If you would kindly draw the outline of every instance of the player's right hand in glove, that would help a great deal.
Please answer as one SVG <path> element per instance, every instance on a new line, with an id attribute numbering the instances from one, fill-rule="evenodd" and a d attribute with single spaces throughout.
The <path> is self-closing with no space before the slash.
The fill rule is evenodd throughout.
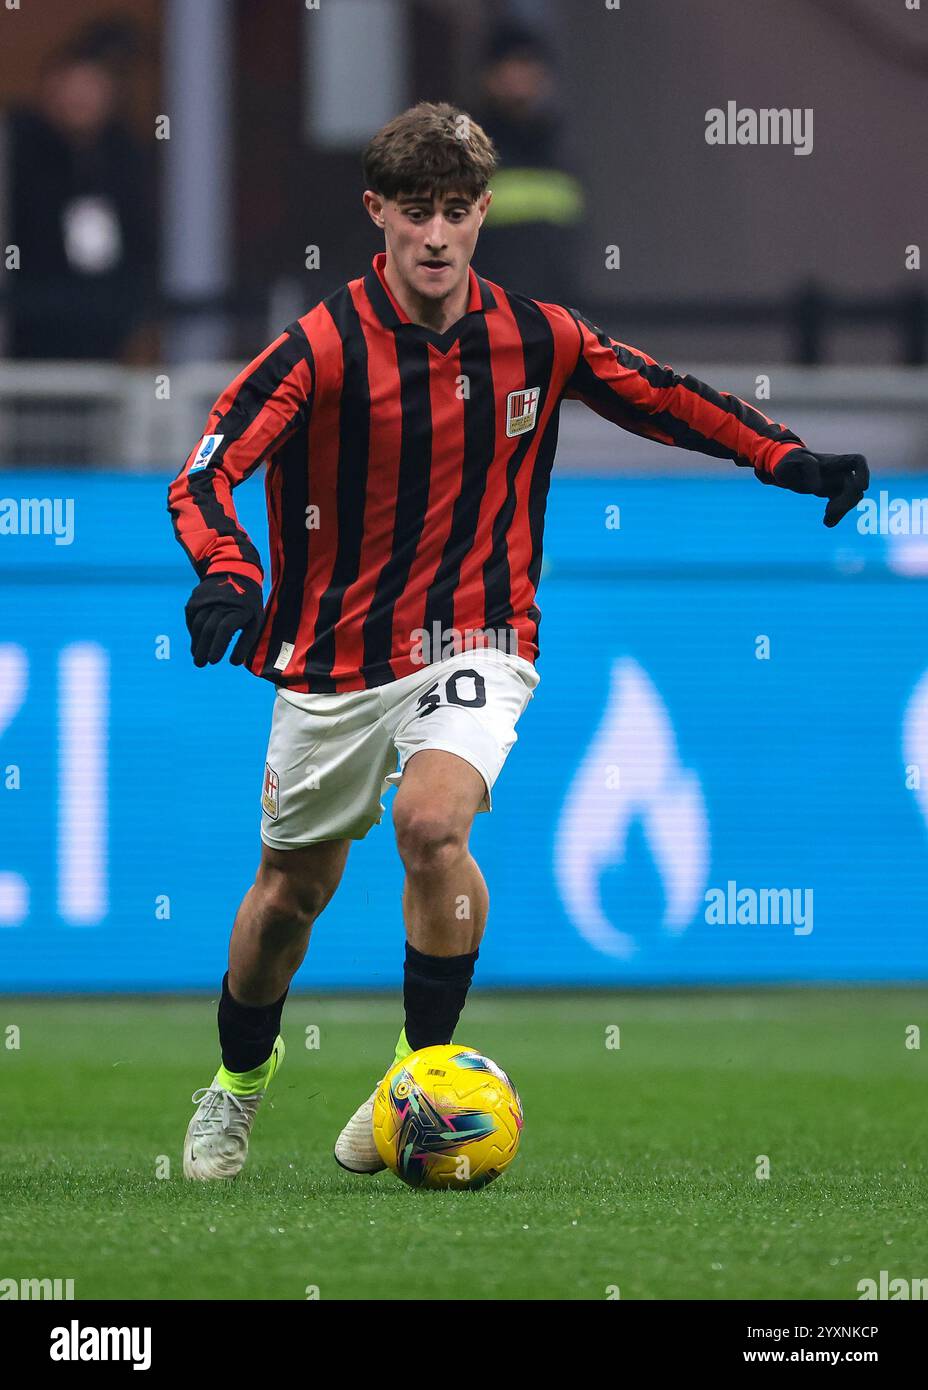
<path id="1" fill-rule="evenodd" d="M 185 617 L 191 637 L 191 650 L 195 666 L 200 667 L 221 662 L 233 634 L 241 629 L 241 635 L 229 658 L 232 664 L 244 664 L 257 635 L 263 614 L 263 595 L 261 585 L 255 580 L 239 574 L 217 572 L 206 576 L 194 590 L 185 608 Z"/>

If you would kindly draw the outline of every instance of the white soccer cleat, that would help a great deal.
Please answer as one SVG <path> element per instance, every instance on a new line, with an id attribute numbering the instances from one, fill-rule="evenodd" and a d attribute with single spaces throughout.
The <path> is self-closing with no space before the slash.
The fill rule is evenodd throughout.
<path id="1" fill-rule="evenodd" d="M 188 1126 L 184 1144 L 183 1167 L 185 1178 L 192 1180 L 232 1179 L 241 1171 L 247 1159 L 250 1133 L 258 1107 L 266 1092 L 266 1088 L 282 1061 L 284 1054 L 283 1039 L 278 1037 L 270 1060 L 271 1064 L 264 1089 L 250 1096 L 239 1096 L 218 1085 L 215 1079 L 209 1087 L 195 1091 L 191 1099 L 198 1107 Z"/>
<path id="2" fill-rule="evenodd" d="M 334 1155 L 337 1163 L 346 1170 L 357 1173 L 373 1173 L 383 1170 L 386 1166 L 378 1153 L 373 1134 L 373 1108 L 378 1086 L 367 1100 L 359 1107 L 343 1129 L 335 1144 Z"/>

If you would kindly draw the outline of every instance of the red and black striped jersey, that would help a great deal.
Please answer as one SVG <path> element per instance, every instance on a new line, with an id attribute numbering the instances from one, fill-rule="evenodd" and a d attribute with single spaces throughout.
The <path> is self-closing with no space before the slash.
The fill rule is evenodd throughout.
<path id="1" fill-rule="evenodd" d="M 342 692 L 383 685 L 419 669 L 430 643 L 437 659 L 462 645 L 494 644 L 534 662 L 538 654 L 539 609 L 536 605 L 547 495 L 556 446 L 560 403 L 567 397 L 582 400 L 602 416 L 642 436 L 769 472 L 802 439 L 743 401 L 660 364 L 639 350 L 613 340 L 573 309 L 505 291 L 470 270 L 468 311 L 443 334 L 411 322 L 386 285 L 382 252 L 365 276 L 350 282 L 292 324 L 230 384 L 211 411 L 204 435 L 169 488 L 168 505 L 177 537 L 200 575 L 226 571 L 264 580 L 259 554 L 237 519 L 232 490 L 265 462 L 272 582 L 258 639 L 247 663 L 253 673 L 296 692 Z"/>

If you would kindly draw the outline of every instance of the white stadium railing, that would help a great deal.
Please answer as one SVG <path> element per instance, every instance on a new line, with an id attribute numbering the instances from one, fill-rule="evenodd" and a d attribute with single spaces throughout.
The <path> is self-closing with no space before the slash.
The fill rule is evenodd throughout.
<path id="1" fill-rule="evenodd" d="M 234 362 L 176 366 L 170 369 L 128 368 L 102 363 L 3 362 L 0 366 L 0 468 L 77 466 L 143 472 L 177 470 L 202 433 L 213 402 L 243 366 Z M 725 364 L 676 365 L 716 387 L 742 397 L 770 417 L 786 423 L 814 447 L 832 452 L 862 451 L 888 472 L 928 470 L 928 367 L 768 367 L 769 396 L 756 394 L 764 368 Z M 613 427 L 579 404 L 567 402 L 562 412 L 557 471 L 676 473 L 681 466 L 678 454 Z M 689 453 L 685 467 L 690 474 L 718 474 L 717 460 Z"/>

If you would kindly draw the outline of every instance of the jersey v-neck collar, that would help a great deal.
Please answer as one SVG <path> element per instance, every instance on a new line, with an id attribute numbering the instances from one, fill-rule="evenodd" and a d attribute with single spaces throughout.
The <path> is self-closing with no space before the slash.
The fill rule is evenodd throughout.
<path id="1" fill-rule="evenodd" d="M 411 321 L 391 292 L 384 276 L 386 253 L 380 252 L 373 259 L 371 268 L 364 277 L 365 293 L 377 317 L 387 330 L 403 330 L 404 336 L 433 345 L 441 354 L 446 354 L 458 339 L 472 315 L 487 312 L 498 307 L 489 284 L 469 266 L 469 295 L 467 308 L 464 315 L 442 333 Z"/>

